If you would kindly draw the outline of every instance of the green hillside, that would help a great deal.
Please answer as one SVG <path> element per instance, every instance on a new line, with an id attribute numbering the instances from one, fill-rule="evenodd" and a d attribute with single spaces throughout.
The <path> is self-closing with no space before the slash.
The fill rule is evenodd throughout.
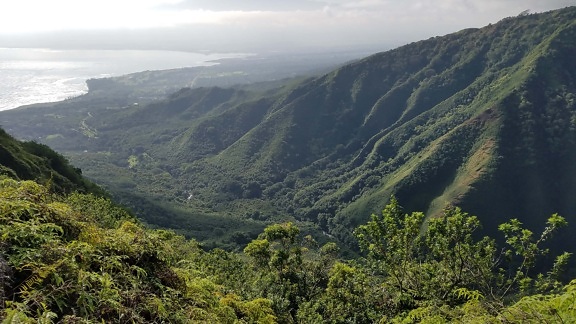
<path id="1" fill-rule="evenodd" d="M 557 212 L 567 217 L 570 224 L 576 213 L 576 61 L 576 7 L 544 13 L 508 18 L 492 25 L 417 42 L 343 66 L 321 77 L 287 83 L 278 88 L 213 88 L 183 89 L 160 102 L 110 110 L 92 97 L 50 106 L 0 112 L 9 132 L 21 138 L 32 133 L 67 156 L 91 178 L 108 188 L 115 196 L 152 224 L 171 227 L 201 240 L 231 246 L 244 244 L 266 225 L 279 220 L 298 220 L 314 232 L 330 234 L 353 246 L 352 229 L 367 220 L 367 215 L 382 209 L 393 193 L 409 211 L 422 210 L 430 217 L 440 215 L 446 205 L 457 205 L 476 215 L 491 229 L 509 217 L 517 217 L 530 226 L 540 226 L 548 215 Z"/>
<path id="2" fill-rule="evenodd" d="M 30 142 L 18 142 L 1 131 L 2 155 L 0 181 L 0 318 L 3 323 L 262 323 L 366 323 L 381 322 L 404 323 L 423 322 L 444 323 L 458 321 L 497 323 L 501 322 L 518 323 L 542 321 L 574 321 L 575 281 L 568 282 L 563 275 L 570 253 L 559 254 L 553 263 L 545 259 L 546 272 L 538 272 L 536 266 L 548 252 L 541 244 L 567 223 L 556 213 L 547 220 L 545 230 L 538 236 L 513 219 L 497 227 L 507 243 L 499 248 L 493 238 L 473 238 L 481 221 L 456 208 L 446 209 L 442 217 L 431 220 L 423 231 L 424 213 L 405 213 L 395 199 L 377 216 L 355 230 L 355 238 L 363 253 L 363 258 L 343 260 L 338 257 L 339 246 L 333 242 L 321 245 L 310 235 L 306 235 L 293 223 L 270 224 L 253 240 L 248 240 L 243 253 L 232 253 L 217 249 L 206 251 L 194 240 L 188 240 L 171 231 L 148 229 L 125 210 L 106 199 L 86 192 L 102 193 L 87 181 L 59 155 L 46 146 Z"/>
<path id="3" fill-rule="evenodd" d="M 423 231 L 424 213 L 404 214 L 397 201 L 393 199 L 383 212 L 355 230 L 355 236 L 365 256 L 354 260 L 338 259 L 338 245 L 332 242 L 321 246 L 309 235 L 305 236 L 293 223 L 274 224 L 267 227 L 238 254 L 216 249 L 205 252 L 198 243 L 166 230 L 150 230 L 107 199 L 76 193 L 66 195 L 49 193 L 49 188 L 32 181 L 18 181 L 0 175 L 0 317 L 4 323 L 309 323 L 569 323 L 575 320 L 576 280 L 564 285 L 560 279 L 570 253 L 560 254 L 544 272 L 535 271 L 535 265 L 547 252 L 541 244 L 567 222 L 561 217 L 553 214 L 546 223 L 546 230 L 539 235 L 523 227 L 517 219 L 498 226 L 507 243 L 499 247 L 491 237 L 475 238 L 480 221 L 456 208 L 445 210 L 442 218 L 432 219 Z"/>
<path id="4" fill-rule="evenodd" d="M 82 177 L 82 173 L 80 169 L 76 168 L 69 164 L 68 160 L 45 145 L 34 142 L 21 142 L 16 140 L 0 128 L 0 175 L 6 176 L 20 180 L 33 180 L 46 185 L 50 187 L 53 192 L 66 193 L 77 191 L 87 193 L 92 193 L 103 195 L 104 193 L 99 187 Z"/>

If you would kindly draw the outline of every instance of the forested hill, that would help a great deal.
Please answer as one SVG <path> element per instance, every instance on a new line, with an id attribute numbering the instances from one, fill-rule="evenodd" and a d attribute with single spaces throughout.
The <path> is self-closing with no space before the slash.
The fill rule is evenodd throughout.
<path id="1" fill-rule="evenodd" d="M 183 89 L 156 103 L 115 107 L 103 91 L 67 101 L 0 113 L 0 124 L 19 138 L 31 137 L 56 148 L 154 225 L 168 226 L 205 241 L 204 245 L 165 229 L 151 229 L 105 198 L 81 193 L 96 190 L 66 160 L 43 144 L 17 141 L 0 130 L 0 317 L 4 323 L 199 323 L 575 323 L 576 280 L 565 272 L 572 254 L 545 245 L 555 241 L 566 250 L 573 249 L 574 235 L 556 235 L 560 228 L 576 222 L 576 8 L 510 18 L 496 24 L 414 43 L 352 63 L 318 78 L 286 82 L 280 86 Z M 341 249 L 356 248 L 355 258 L 342 259 Z M 214 244 L 239 249 L 232 251 L 208 248 Z"/>
<path id="2" fill-rule="evenodd" d="M 280 88 L 260 92 L 237 88 L 183 89 L 160 103 L 116 109 L 82 103 L 82 99 L 48 107 L 2 112 L 0 117 L 17 137 L 33 133 L 68 156 L 88 174 L 131 205 L 166 211 L 143 215 L 151 223 L 178 228 L 202 239 L 217 237 L 238 243 L 247 242 L 241 233 L 234 233 L 241 224 L 254 228 L 274 220 L 294 218 L 315 223 L 320 229 L 353 245 L 350 231 L 384 206 L 393 193 L 408 210 L 423 210 L 429 216 L 439 215 L 447 204 L 457 205 L 480 217 L 488 229 L 508 218 L 517 217 L 530 226 L 538 226 L 554 211 L 566 216 L 569 223 L 576 223 L 576 60 L 576 8 L 571 8 L 504 19 L 496 24 L 417 42 L 352 63 L 318 78 L 288 84 Z M 84 115 L 67 118 L 80 110 Z"/>
<path id="3" fill-rule="evenodd" d="M 562 217 L 553 214 L 546 223 L 547 229 L 540 235 L 534 235 L 516 220 L 511 220 L 498 227 L 506 238 L 506 245 L 499 247 L 492 238 L 475 239 L 474 235 L 480 224 L 477 218 L 456 209 L 446 210 L 444 217 L 432 219 L 423 231 L 424 213 L 404 214 L 394 199 L 381 214 L 355 230 L 355 235 L 367 258 L 345 261 L 337 259 L 338 247 L 334 242 L 319 247 L 313 237 L 302 235 L 298 227 L 291 223 L 270 225 L 239 254 L 216 249 L 206 252 L 193 240 L 188 241 L 170 231 L 146 229 L 122 209 L 101 198 L 76 193 L 68 195 L 50 194 L 48 188 L 31 181 L 16 181 L 0 174 L 0 317 L 3 323 L 322 323 L 442 323 L 456 322 L 479 323 L 571 323 L 575 320 L 576 280 L 564 286 L 559 279 L 570 253 L 560 254 L 545 272 L 534 272 L 535 261 L 547 252 L 540 244 L 566 223 Z"/>
<path id="4" fill-rule="evenodd" d="M 69 193 L 75 191 L 103 195 L 104 193 L 99 187 L 82 177 L 81 170 L 70 165 L 68 160 L 45 145 L 34 142 L 21 142 L 16 140 L 0 128 L 0 174 L 9 177 L 20 180 L 33 180 L 46 185 L 51 188 L 53 192 L 60 193 Z"/>

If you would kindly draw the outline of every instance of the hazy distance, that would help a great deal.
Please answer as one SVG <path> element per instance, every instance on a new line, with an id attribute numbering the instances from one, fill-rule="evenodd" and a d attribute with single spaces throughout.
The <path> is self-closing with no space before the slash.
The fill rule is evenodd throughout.
<path id="1" fill-rule="evenodd" d="M 100 0 L 96 1 L 58 0 L 10 0 L 0 3 L 0 47 L 26 47 L 64 49 L 139 49 L 258 53 L 271 52 L 345 50 L 355 48 L 387 49 L 422 39 L 445 34 L 471 27 L 481 27 L 509 16 L 515 16 L 526 10 L 541 12 L 574 5 L 574 0 L 341 0 L 159 0 Z"/>

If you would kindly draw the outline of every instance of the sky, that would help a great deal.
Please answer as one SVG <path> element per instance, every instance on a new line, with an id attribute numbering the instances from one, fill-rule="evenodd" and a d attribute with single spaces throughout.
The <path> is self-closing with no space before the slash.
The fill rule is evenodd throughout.
<path id="1" fill-rule="evenodd" d="M 345 0 L 3 0 L 0 4 L 0 47 L 35 47 L 61 49 L 141 49 L 228 52 L 320 51 L 324 50 L 361 48 L 387 49 L 430 37 L 443 35 L 466 28 L 484 26 L 525 11 L 540 12 L 576 5 L 576 0 Z"/>

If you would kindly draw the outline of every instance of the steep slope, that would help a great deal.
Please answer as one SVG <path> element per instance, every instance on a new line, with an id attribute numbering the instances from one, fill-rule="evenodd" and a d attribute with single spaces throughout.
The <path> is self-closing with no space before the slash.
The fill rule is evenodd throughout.
<path id="1" fill-rule="evenodd" d="M 33 180 L 43 183 L 49 184 L 53 192 L 66 193 L 77 191 L 88 193 L 94 193 L 102 195 L 103 193 L 97 186 L 82 177 L 81 170 L 70 165 L 64 157 L 55 152 L 45 145 L 32 142 L 19 142 L 13 138 L 0 128 L 0 175 L 5 175 L 18 180 Z"/>
<path id="2" fill-rule="evenodd" d="M 133 106 L 118 110 L 95 109 L 82 121 L 83 135 L 75 136 L 68 132 L 63 140 L 54 134 L 44 134 L 45 141 L 65 152 L 92 177 L 130 201 L 152 200 L 172 211 L 149 222 L 173 226 L 190 216 L 197 231 L 220 236 L 236 229 L 214 223 L 214 219 L 264 222 L 289 217 L 318 224 L 322 230 L 348 242 L 350 230 L 383 207 L 390 195 L 395 194 L 407 210 L 426 210 L 429 216 L 438 215 L 447 204 L 458 205 L 479 216 L 490 229 L 503 218 L 518 217 L 530 224 L 539 224 L 553 212 L 560 212 L 574 224 L 576 183 L 576 62 L 576 7 L 561 10 L 506 19 L 481 29 L 469 29 L 407 45 L 391 51 L 376 54 L 317 78 L 260 93 L 245 90 L 210 88 L 183 90 L 160 102 L 145 106 Z M 50 120 L 65 126 L 67 117 Z M 17 122 L 11 122 L 12 131 L 18 135 Z M 12 113 L 4 112 L 0 117 L 9 119 Z"/>
<path id="3" fill-rule="evenodd" d="M 574 72 L 574 7 L 562 11 L 505 20 L 495 25 L 478 30 L 470 30 L 413 44 L 354 63 L 301 86 L 273 105 L 264 121 L 227 149 L 199 164 L 201 170 L 214 169 L 209 179 L 236 177 L 239 183 L 273 184 L 263 186 L 263 195 L 297 217 L 321 223 L 332 233 L 345 233 L 367 215 L 381 208 L 389 195 L 394 193 L 409 210 L 426 210 L 434 216 L 448 204 L 456 204 L 482 216 L 489 224 L 501 222 L 501 217 L 519 217 L 532 224 L 553 212 L 576 215 L 576 204 L 573 199 L 576 186 L 574 146 L 575 141 Z M 191 174 L 189 183 L 201 182 L 203 174 Z"/>

